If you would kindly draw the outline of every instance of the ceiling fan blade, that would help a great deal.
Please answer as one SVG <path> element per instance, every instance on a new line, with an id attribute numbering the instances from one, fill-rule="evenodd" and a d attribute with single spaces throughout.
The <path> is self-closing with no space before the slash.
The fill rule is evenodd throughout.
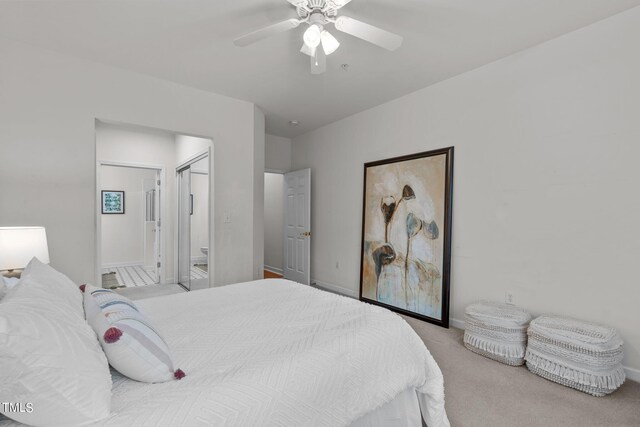
<path id="1" fill-rule="evenodd" d="M 250 33 L 235 39 L 233 44 L 243 47 L 252 44 L 279 33 L 296 28 L 300 25 L 301 21 L 295 18 L 293 18 L 277 23 Z"/>
<path id="2" fill-rule="evenodd" d="M 316 49 L 310 47 L 305 43 L 303 43 L 302 48 L 301 46 L 300 52 L 312 57 L 315 55 L 315 51 Z"/>
<path id="3" fill-rule="evenodd" d="M 335 9 L 339 9 L 343 7 L 351 1 L 352 0 L 327 0 L 327 2 L 328 6 Z"/>
<path id="4" fill-rule="evenodd" d="M 308 4 L 308 0 L 287 0 L 289 3 L 296 7 L 303 7 L 307 5 Z"/>
<path id="5" fill-rule="evenodd" d="M 326 56 L 322 48 L 315 48 L 315 55 L 311 57 L 311 74 L 317 75 L 326 72 Z"/>
<path id="6" fill-rule="evenodd" d="M 401 36 L 395 34 L 355 19 L 344 16 L 341 16 L 336 19 L 335 28 L 340 31 L 351 35 L 381 47 L 392 51 L 397 49 L 401 46 L 403 39 Z"/>

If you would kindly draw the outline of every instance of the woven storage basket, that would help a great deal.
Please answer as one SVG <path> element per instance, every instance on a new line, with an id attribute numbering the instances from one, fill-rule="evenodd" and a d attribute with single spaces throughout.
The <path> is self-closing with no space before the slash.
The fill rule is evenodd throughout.
<path id="1" fill-rule="evenodd" d="M 526 331 L 531 315 L 524 310 L 516 306 L 492 302 L 482 301 L 465 308 L 465 326 L 464 343 L 465 347 L 474 352 L 489 358 L 511 366 L 523 365 L 527 338 Z"/>
<path id="2" fill-rule="evenodd" d="M 625 380 L 625 373 L 621 363 L 623 358 L 623 342 L 615 329 L 574 319 L 557 316 L 545 315 L 532 321 L 528 331 L 528 345 L 525 358 L 528 369 L 540 376 L 550 380 L 595 396 L 603 396 L 617 390 Z"/>

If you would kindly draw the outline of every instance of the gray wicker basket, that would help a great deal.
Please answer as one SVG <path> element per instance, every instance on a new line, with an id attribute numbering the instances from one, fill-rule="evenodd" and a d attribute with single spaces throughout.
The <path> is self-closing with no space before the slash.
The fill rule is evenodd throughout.
<path id="1" fill-rule="evenodd" d="M 471 351 L 486 357 L 511 366 L 523 365 L 527 338 L 526 330 L 531 317 L 526 311 L 516 306 L 493 302 L 481 301 L 467 307 L 465 311 L 465 325 L 464 346 Z"/>
<path id="2" fill-rule="evenodd" d="M 525 358 L 528 369 L 541 377 L 595 396 L 604 396 L 618 389 L 625 380 L 625 373 L 622 366 L 623 352 L 623 342 L 615 329 L 574 319 L 558 316 L 544 315 L 532 321 L 528 331 L 528 345 Z"/>

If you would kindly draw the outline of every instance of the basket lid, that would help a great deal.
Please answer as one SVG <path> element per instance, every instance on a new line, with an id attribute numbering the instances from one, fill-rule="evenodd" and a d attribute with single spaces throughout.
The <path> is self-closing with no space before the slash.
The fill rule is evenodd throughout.
<path id="1" fill-rule="evenodd" d="M 491 324 L 507 326 L 526 326 L 531 320 L 531 315 L 526 311 L 519 307 L 502 303 L 486 301 L 480 301 L 467 307 L 465 311 L 466 315 L 473 319 Z"/>
<path id="2" fill-rule="evenodd" d="M 615 328 L 596 324 L 567 317 L 552 315 L 543 315 L 532 321 L 530 327 L 531 331 L 559 341 L 588 347 L 596 349 L 611 349 L 616 348 L 624 343 Z"/>

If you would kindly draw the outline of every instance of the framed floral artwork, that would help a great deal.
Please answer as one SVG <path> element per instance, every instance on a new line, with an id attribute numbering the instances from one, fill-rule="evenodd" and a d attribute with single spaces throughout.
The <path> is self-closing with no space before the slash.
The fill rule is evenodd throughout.
<path id="1" fill-rule="evenodd" d="M 367 163 L 364 166 L 364 188 L 360 288 L 360 300 L 375 304 L 445 327 L 449 326 L 449 304 L 450 282 L 453 163 L 454 147 L 449 147 L 426 152 Z"/>

